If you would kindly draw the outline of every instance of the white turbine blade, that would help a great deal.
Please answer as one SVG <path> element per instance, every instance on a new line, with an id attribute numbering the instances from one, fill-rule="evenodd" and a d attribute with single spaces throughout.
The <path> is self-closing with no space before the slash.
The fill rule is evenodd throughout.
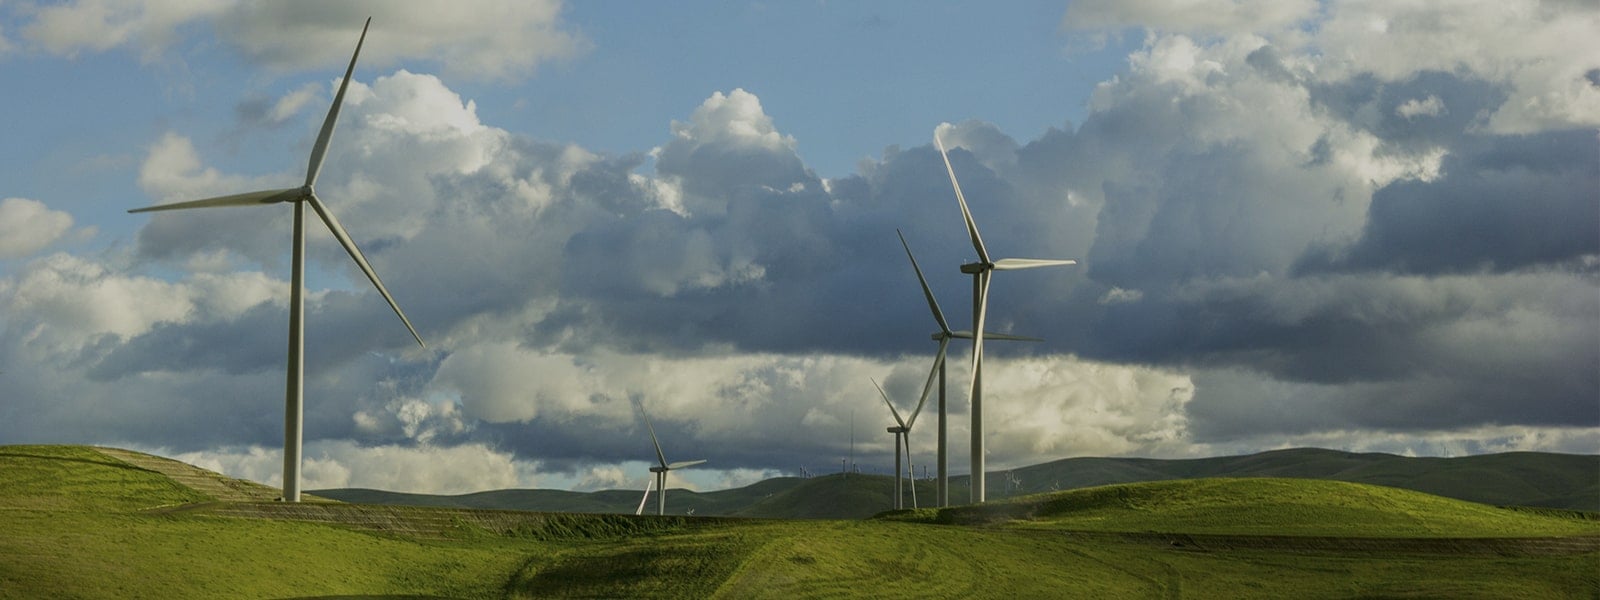
<path id="1" fill-rule="evenodd" d="M 902 233 L 897 228 L 897 233 L 910 260 L 934 317 L 941 328 L 941 332 L 946 334 L 950 333 L 950 328 L 929 286 Z"/>
<path id="2" fill-rule="evenodd" d="M 944 362 L 950 338 L 946 337 L 940 340 L 940 344 L 933 367 L 931 368 L 923 390 L 915 409 L 905 424 L 908 431 L 913 427 L 917 418 L 931 394 L 940 368 Z"/>
<path id="3" fill-rule="evenodd" d="M 1045 341 L 1041 338 L 1020 336 L 990 332 L 985 332 L 984 335 L 985 340 L 1027 341 L 1028 342 L 1040 342 Z"/>
<path id="4" fill-rule="evenodd" d="M 913 508 L 917 508 L 915 467 L 910 455 L 909 438 L 909 430 L 906 435 L 901 436 L 904 444 L 906 461 L 909 474 L 908 478 L 910 482 L 911 494 L 913 502 Z"/>
<path id="5" fill-rule="evenodd" d="M 285 189 L 265 190 L 210 198 L 198 200 L 150 206 L 128 210 L 129 213 L 135 213 L 208 207 L 231 206 L 261 205 L 292 201 L 298 198 L 302 188 Z"/>
<path id="6" fill-rule="evenodd" d="M 1025 341 L 1032 342 L 1039 342 L 1046 341 L 1041 338 L 1003 334 L 985 331 L 983 336 L 985 340 Z M 968 339 L 974 338 L 970 330 L 959 330 L 951 333 L 951 338 Z"/>
<path id="7" fill-rule="evenodd" d="M 653 431 L 653 427 L 649 420 L 646 412 L 641 401 L 636 401 L 636 405 L 645 423 L 657 455 L 659 464 L 664 468 L 670 469 L 657 439 Z"/>
<path id="8" fill-rule="evenodd" d="M 1076 265 L 1078 261 L 1070 259 L 1038 259 L 1006 258 L 994 262 L 993 268 L 996 270 L 1014 270 L 1054 266 Z"/>
<path id="9" fill-rule="evenodd" d="M 978 310 L 976 326 L 978 333 L 973 336 L 972 375 L 968 395 L 970 401 L 978 381 L 983 353 L 983 343 L 984 337 L 982 329 L 986 317 L 987 305 L 987 298 L 989 287 L 991 271 L 983 271 L 977 275 L 979 279 Z"/>
<path id="10" fill-rule="evenodd" d="M 971 240 L 981 262 L 986 264 L 991 262 L 967 203 L 966 203 L 952 166 L 945 148 L 936 128 L 935 135 L 935 140 L 944 162 L 956 196 L 960 205 Z"/>
<path id="11" fill-rule="evenodd" d="M 689 467 L 705 463 L 707 460 L 701 459 L 703 460 L 684 461 L 672 463 L 666 466 L 668 470 L 675 470 Z"/>
<path id="12" fill-rule="evenodd" d="M 872 378 L 873 385 L 877 388 L 886 404 L 890 409 L 893 416 L 897 424 L 902 428 L 906 428 L 906 423 L 901 417 L 887 395 L 878 383 Z"/>
<path id="13" fill-rule="evenodd" d="M 366 34 L 371 20 L 370 16 L 366 22 L 349 65 L 320 131 L 309 161 L 305 185 L 314 186 L 325 157 L 327 147 L 333 133 L 341 106 Z"/>
<path id="14" fill-rule="evenodd" d="M 414 337 L 421 347 L 426 348 L 425 344 L 406 316 L 389 293 L 374 270 L 356 245 L 352 241 L 343 227 L 315 194 L 310 194 L 306 199 L 346 251 L 367 276 Z"/>
<path id="15" fill-rule="evenodd" d="M 640 503 L 635 512 L 636 516 L 641 515 L 648 499 L 649 494 L 654 484 L 654 476 L 647 478 L 647 485 Z"/>

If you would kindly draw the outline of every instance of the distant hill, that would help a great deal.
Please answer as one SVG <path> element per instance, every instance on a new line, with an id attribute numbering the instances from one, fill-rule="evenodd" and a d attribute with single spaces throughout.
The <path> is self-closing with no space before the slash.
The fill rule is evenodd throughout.
<path id="1" fill-rule="evenodd" d="M 1115 484 L 1205 478 L 1290 478 L 1332 480 L 1394 487 L 1485 504 L 1600 511 L 1600 456 L 1521 452 L 1450 458 L 1418 458 L 1376 453 L 1354 453 L 1310 448 L 1270 451 L 1251 455 L 1177 460 L 1130 458 L 1073 458 L 987 474 L 990 500 L 1054 491 Z M 892 507 L 893 477 L 877 475 L 836 474 L 805 479 L 789 477 L 771 479 L 741 488 L 709 492 L 669 489 L 669 512 L 679 514 L 788 518 L 854 519 L 868 517 Z M 362 489 L 316 490 L 321 497 L 359 503 L 591 513 L 632 513 L 639 504 L 640 491 L 611 490 L 588 493 L 553 490 L 503 490 L 451 496 L 401 493 Z M 951 478 L 951 504 L 967 504 L 967 476 Z M 918 505 L 929 506 L 935 493 L 932 480 L 917 481 Z"/>

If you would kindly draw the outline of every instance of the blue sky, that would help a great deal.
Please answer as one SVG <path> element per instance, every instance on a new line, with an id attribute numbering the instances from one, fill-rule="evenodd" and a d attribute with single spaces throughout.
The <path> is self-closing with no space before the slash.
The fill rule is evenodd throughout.
<path id="1" fill-rule="evenodd" d="M 1191 457 L 1301 446 L 1433 455 L 1519 450 L 1600 452 L 1600 143 L 1599 10 L 1578 3 L 1470 2 L 1454 5 L 1252 0 L 957 3 L 898 2 L 464 3 L 0 2 L 0 79 L 8 84 L 0 165 L 0 443 L 95 443 L 145 449 L 274 484 L 278 475 L 287 285 L 288 211 L 266 208 L 127 215 L 126 208 L 294 184 L 365 17 L 374 18 L 318 188 L 430 345 L 420 350 L 327 235 L 310 235 L 306 487 L 358 486 L 447 493 L 499 487 L 642 488 L 649 449 L 631 402 L 648 404 L 671 460 L 709 458 L 684 481 L 703 489 L 838 464 L 857 421 L 857 455 L 870 470 L 893 462 L 872 378 L 912 406 L 932 358 L 932 320 L 893 231 L 903 230 L 952 321 L 969 313 L 970 286 L 954 267 L 972 256 L 932 135 L 939 127 L 989 248 L 998 255 L 1078 258 L 1074 269 L 1001 274 L 993 290 L 990 329 L 1046 337 L 1045 343 L 991 348 L 985 365 L 991 469 L 1075 456 Z M 966 456 L 965 345 L 952 346 L 952 456 Z M 932 456 L 932 421 L 919 419 L 913 454 Z"/>

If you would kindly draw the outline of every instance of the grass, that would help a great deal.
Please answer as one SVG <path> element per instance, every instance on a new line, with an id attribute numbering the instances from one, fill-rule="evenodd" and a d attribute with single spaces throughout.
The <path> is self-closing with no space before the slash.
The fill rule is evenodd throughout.
<path id="1" fill-rule="evenodd" d="M 1207 534 L 1360 537 L 1532 537 L 1600 534 L 1600 521 L 1558 516 L 1555 511 L 1516 510 L 1454 500 L 1398 488 L 1331 481 L 1273 478 L 1226 479 L 1218 478 L 1152 482 L 1100 487 L 1029 496 L 982 505 L 911 511 L 892 517 L 901 520 L 953 524 L 1007 522 L 1013 526 L 1095 531 L 1145 531 Z"/>
<path id="2" fill-rule="evenodd" d="M 866 521 L 724 519 L 528 513 L 409 507 L 216 502 L 153 471 L 138 469 L 83 447 L 11 446 L 0 449 L 0 598 L 282 598 L 297 597 L 518 598 L 575 597 L 711 598 L 869 597 L 880 598 L 1091 597 L 1099 598 L 1208 597 L 1249 598 L 1592 598 L 1600 594 L 1600 545 L 1576 552 L 1455 552 L 1450 545 L 1352 550 L 1326 545 L 1286 549 L 1177 547 L 1145 530 L 1236 535 L 1271 533 L 1359 537 L 1414 535 L 1448 540 L 1486 536 L 1594 536 L 1600 527 L 1583 513 L 1500 509 L 1388 488 L 1296 479 L 1201 480 L 1098 488 L 1016 498 L 975 508 L 905 511 Z M 841 486 L 838 499 L 853 499 L 853 487 Z M 310 514 L 327 522 L 299 521 Z"/>

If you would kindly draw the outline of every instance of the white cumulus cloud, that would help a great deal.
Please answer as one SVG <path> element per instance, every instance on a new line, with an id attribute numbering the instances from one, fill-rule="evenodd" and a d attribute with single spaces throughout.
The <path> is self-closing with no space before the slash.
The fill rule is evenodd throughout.
<path id="1" fill-rule="evenodd" d="M 56 241 L 72 227 L 73 219 L 68 213 L 52 210 L 41 202 L 23 198 L 6 198 L 0 201 L 0 260 L 24 257 L 32 254 Z"/>

